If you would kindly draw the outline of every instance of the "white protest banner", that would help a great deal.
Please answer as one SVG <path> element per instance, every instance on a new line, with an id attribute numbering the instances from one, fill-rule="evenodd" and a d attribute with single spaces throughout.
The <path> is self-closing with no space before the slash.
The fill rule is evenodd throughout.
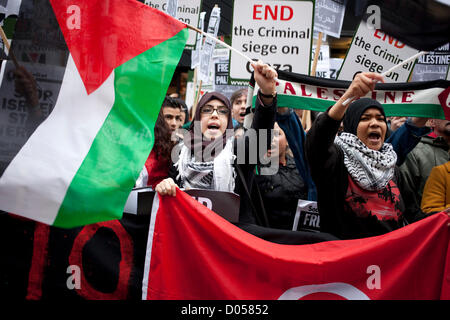
<path id="1" fill-rule="evenodd" d="M 414 67 L 412 76 L 410 81 L 428 81 L 440 79 L 446 79 L 447 70 L 448 70 L 450 62 L 450 44 L 448 43 L 445 45 L 440 47 L 433 51 L 418 58 L 417 62 Z"/>
<path id="2" fill-rule="evenodd" d="M 254 60 L 260 59 L 277 69 L 285 70 L 303 74 L 309 74 L 311 55 L 313 20 L 314 1 L 274 1 L 252 0 L 234 0 L 231 46 Z M 242 85 L 248 83 L 252 72 L 249 61 L 231 51 L 230 60 L 230 84 Z"/>
<path id="3" fill-rule="evenodd" d="M 206 36 L 202 49 L 201 53 L 200 58 L 199 80 L 203 82 L 203 84 L 210 84 L 211 63 L 213 52 L 216 45 L 216 41 Z M 206 32 L 214 37 L 217 37 L 220 21 L 220 8 L 217 6 L 213 8 L 210 16 L 207 30 Z"/>
<path id="4" fill-rule="evenodd" d="M 336 38 L 340 38 L 341 31 L 344 17 L 345 13 L 345 3 L 338 3 L 337 1 L 329 0 L 315 0 L 314 26 L 314 30 L 319 31 Z"/>
<path id="5" fill-rule="evenodd" d="M 299 199 L 296 213 L 294 218 L 293 227 L 292 231 L 309 231 L 320 232 L 320 216 L 317 205 L 318 202 Z"/>
<path id="6" fill-rule="evenodd" d="M 340 69 L 344 60 L 345 59 L 339 58 L 331 58 L 330 61 L 330 71 L 329 78 L 332 79 L 337 79 L 337 75 Z"/>
<path id="7" fill-rule="evenodd" d="M 352 80 L 356 72 L 360 71 L 365 72 L 373 72 L 382 73 L 394 66 L 418 53 L 420 51 L 410 47 L 389 35 L 378 29 L 368 28 L 370 27 L 362 20 L 354 36 L 350 47 L 345 58 L 338 77 L 339 80 Z M 395 70 L 385 76 L 385 82 L 407 82 L 413 68 L 414 60 Z"/>
<path id="8" fill-rule="evenodd" d="M 3 137 L 0 147 L 0 162 L 6 163 L 12 160 L 18 152 L 18 148 L 23 145 L 31 133 L 27 124 L 30 107 L 27 103 L 25 97 L 17 93 L 14 78 L 15 65 L 10 60 L 6 64 L 1 85 L 1 92 L 6 94 L 1 96 L 0 101 L 0 137 Z M 52 66 L 51 73 L 45 66 L 35 63 L 29 63 L 21 62 L 21 65 L 29 71 L 35 78 L 38 86 L 37 92 L 39 100 L 39 105 L 43 116 L 48 116 L 54 108 L 55 103 L 54 98 L 57 97 L 64 74 L 65 67 Z"/>
<path id="9" fill-rule="evenodd" d="M 315 76 L 318 77 L 324 78 L 328 78 L 330 73 L 330 50 L 329 45 L 321 45 L 316 68 L 316 72 Z M 314 56 L 316 48 L 316 45 L 313 45 L 312 54 Z M 313 59 L 311 59 L 311 62 L 313 62 Z"/>
<path id="10" fill-rule="evenodd" d="M 196 37 L 195 48 L 191 53 L 191 69 L 194 69 L 200 65 L 200 55 L 203 44 L 203 37 L 201 33 L 196 33 Z M 199 29 L 203 31 L 204 27 L 204 21 L 206 13 L 207 12 L 201 12 L 200 15 L 198 26 Z"/>
<path id="11" fill-rule="evenodd" d="M 196 26 L 198 22 L 200 13 L 201 0 L 178 0 L 176 12 L 176 18 L 181 21 L 193 26 Z M 149 6 L 169 14 L 168 9 L 168 3 L 175 0 L 145 0 L 144 3 Z M 189 36 L 186 44 L 186 48 L 194 48 L 196 41 L 196 32 L 189 29 Z M 173 6 L 173 3 L 170 3 L 170 6 Z"/>

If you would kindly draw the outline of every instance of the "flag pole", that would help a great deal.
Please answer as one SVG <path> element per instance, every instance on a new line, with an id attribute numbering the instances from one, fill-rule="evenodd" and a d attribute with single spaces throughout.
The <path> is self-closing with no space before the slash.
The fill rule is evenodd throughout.
<path id="1" fill-rule="evenodd" d="M 420 51 L 420 52 L 403 61 L 396 65 L 392 67 L 386 71 L 381 74 L 381 76 L 385 76 L 391 72 L 397 69 L 405 64 L 410 63 L 408 62 L 413 61 L 419 57 L 423 55 L 428 53 L 428 51 Z M 344 107 L 345 106 L 349 103 L 355 98 L 353 97 L 351 97 L 349 98 L 343 102 Z"/>
<path id="2" fill-rule="evenodd" d="M 318 59 L 322 42 L 323 34 L 322 32 L 319 32 L 318 36 L 318 40 L 317 40 L 315 52 L 312 69 L 310 75 L 315 77 L 318 61 Z M 305 130 L 306 131 L 310 129 L 312 124 L 311 121 L 311 110 L 303 110 L 301 122 L 302 126 Z"/>
<path id="3" fill-rule="evenodd" d="M 199 33 L 207 37 L 224 46 L 230 50 L 236 53 L 251 63 L 252 63 L 256 62 L 252 60 L 252 59 L 245 55 L 241 52 L 222 41 L 207 33 L 199 29 L 188 24 L 186 24 L 187 28 Z"/>
<path id="4" fill-rule="evenodd" d="M 0 35 L 3 41 L 5 48 L 8 50 L 7 55 L 10 56 L 14 63 L 17 69 L 19 66 L 19 64 L 13 52 L 11 52 L 9 43 L 5 33 L 1 25 L 0 27 Z"/>

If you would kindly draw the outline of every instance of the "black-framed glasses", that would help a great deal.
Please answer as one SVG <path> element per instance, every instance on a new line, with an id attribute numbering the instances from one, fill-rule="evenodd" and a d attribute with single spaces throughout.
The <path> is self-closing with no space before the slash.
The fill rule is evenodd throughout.
<path id="1" fill-rule="evenodd" d="M 209 105 L 205 105 L 200 109 L 200 113 L 203 114 L 212 114 L 215 110 L 220 115 L 228 115 L 230 111 L 226 106 L 212 107 L 214 106 Z"/>

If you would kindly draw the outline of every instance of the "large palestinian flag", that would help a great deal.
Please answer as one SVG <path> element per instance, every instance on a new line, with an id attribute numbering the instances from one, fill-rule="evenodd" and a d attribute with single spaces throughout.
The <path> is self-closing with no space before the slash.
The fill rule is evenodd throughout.
<path id="1" fill-rule="evenodd" d="M 293 300 L 301 299 L 412 300 L 421 299 L 426 300 L 449 299 L 450 290 L 449 281 L 450 264 L 448 215 L 442 212 L 383 235 L 362 239 L 327 241 L 306 245 L 290 245 L 268 242 L 233 225 L 178 189 L 175 197 L 166 196 L 154 198 L 143 278 L 142 299 L 197 300 Z"/>
<path id="2" fill-rule="evenodd" d="M 121 217 L 125 202 L 153 145 L 153 128 L 162 102 L 187 39 L 186 25 L 159 11 L 134 0 L 23 0 L 11 51 L 22 66 L 36 78 L 39 106 L 31 106 L 25 96 L 15 93 L 13 72 L 16 67 L 9 61 L 2 70 L 4 75 L 0 90 L 0 209 L 48 224 L 65 227 L 72 227 Z"/>

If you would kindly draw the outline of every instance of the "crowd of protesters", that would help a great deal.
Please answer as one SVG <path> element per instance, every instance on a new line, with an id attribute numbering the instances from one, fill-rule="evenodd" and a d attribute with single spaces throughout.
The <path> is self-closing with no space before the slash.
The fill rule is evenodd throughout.
<path id="1" fill-rule="evenodd" d="M 383 234 L 421 219 L 430 214 L 444 211 L 450 214 L 450 121 L 441 119 L 395 117 L 387 118 L 382 105 L 375 100 L 363 97 L 374 89 L 375 82 L 385 82 L 381 75 L 374 73 L 358 73 L 341 98 L 326 111 L 314 116 L 311 128 L 306 132 L 303 127 L 298 109 L 277 108 L 276 85 L 277 71 L 259 61 L 253 65 L 255 80 L 258 85 L 251 127 L 245 129 L 244 122 L 247 115 L 247 89 L 238 90 L 229 99 L 219 92 L 204 93 L 190 118 L 186 104 L 180 99 L 166 96 L 155 126 L 155 144 L 135 186 L 150 186 L 162 196 L 175 196 L 177 188 L 186 189 L 192 188 L 234 192 L 240 196 L 240 221 L 280 229 L 291 230 L 299 199 L 317 201 L 321 231 L 343 239 L 358 238 Z M 257 161 L 251 161 L 252 153 L 256 153 Z M 239 159 L 239 150 L 243 150 L 244 157 Z M 352 96 L 351 104 L 343 103 Z M 254 134 L 263 131 L 267 134 Z"/>

